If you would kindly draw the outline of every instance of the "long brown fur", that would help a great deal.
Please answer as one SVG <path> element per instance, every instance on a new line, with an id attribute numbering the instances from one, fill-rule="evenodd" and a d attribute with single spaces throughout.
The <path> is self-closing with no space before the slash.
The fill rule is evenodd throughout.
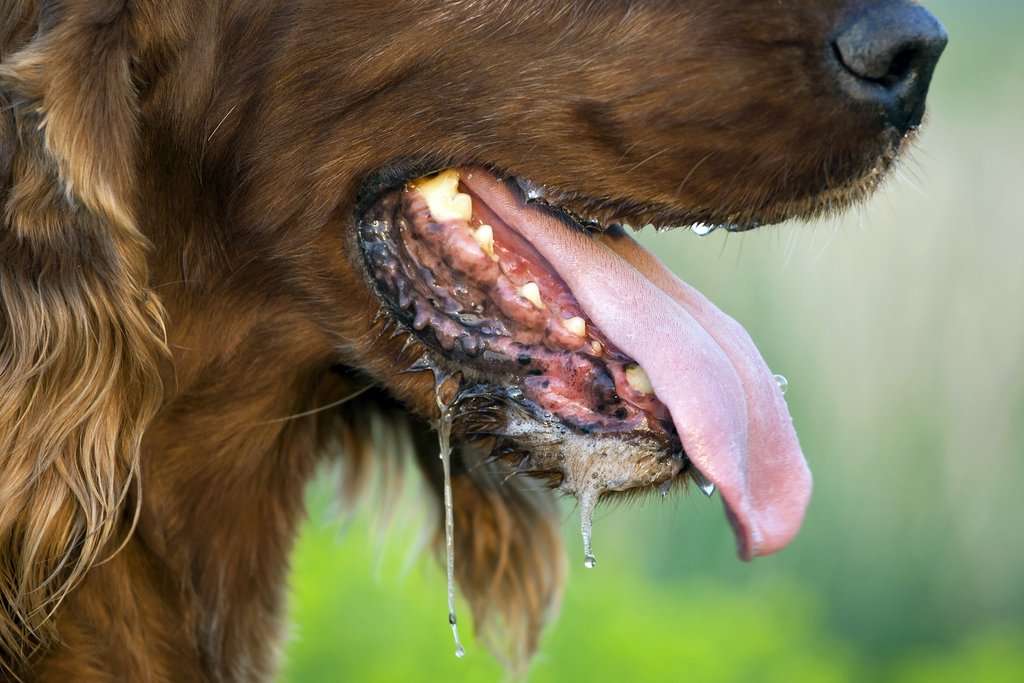
<path id="1" fill-rule="evenodd" d="M 28 680 L 121 681 L 258 680 L 274 673 L 289 552 L 303 512 L 302 490 L 322 454 L 338 448 L 354 477 L 387 453 L 374 452 L 371 423 L 406 433 L 426 478 L 440 497 L 433 378 L 427 373 L 400 374 L 424 352 L 393 332 L 363 274 L 352 225 L 356 194 L 363 178 L 397 160 L 490 164 L 565 192 L 566 204 L 636 220 L 771 220 L 833 211 L 873 190 L 902 143 L 869 112 L 843 101 L 818 63 L 824 38 L 861 0 L 584 1 L 462 2 L 91 0 L 7 0 L 0 10 L 0 675 Z M 458 577 L 483 637 L 515 666 L 532 655 L 545 620 L 557 607 L 564 562 L 551 497 L 462 453 L 455 475 Z"/>

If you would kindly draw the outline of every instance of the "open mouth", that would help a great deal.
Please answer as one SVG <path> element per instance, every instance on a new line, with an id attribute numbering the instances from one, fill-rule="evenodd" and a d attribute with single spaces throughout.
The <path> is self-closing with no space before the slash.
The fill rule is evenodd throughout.
<path id="1" fill-rule="evenodd" d="M 811 490 L 810 476 L 778 384 L 743 328 L 670 272 L 617 225 L 591 223 L 529 195 L 527 185 L 480 168 L 446 170 L 383 189 L 358 216 L 360 241 L 370 279 L 389 313 L 431 351 L 437 362 L 464 374 L 505 406 L 500 435 L 529 455 L 529 470 L 544 474 L 588 508 L 604 493 L 654 487 L 666 490 L 675 481 L 692 477 L 706 492 L 718 487 L 743 558 L 771 553 L 785 546 L 799 529 Z"/>

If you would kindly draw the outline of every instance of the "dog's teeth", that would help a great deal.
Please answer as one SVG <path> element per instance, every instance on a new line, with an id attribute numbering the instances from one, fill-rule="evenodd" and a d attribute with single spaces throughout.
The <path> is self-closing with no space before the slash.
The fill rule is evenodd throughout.
<path id="1" fill-rule="evenodd" d="M 470 195 L 463 193 L 455 193 L 450 204 L 451 211 L 455 216 L 468 222 L 472 216 L 472 199 Z"/>
<path id="2" fill-rule="evenodd" d="M 562 323 L 565 328 L 577 336 L 582 338 L 586 336 L 586 323 L 584 319 L 580 317 L 574 317 L 563 320 Z"/>
<path id="3" fill-rule="evenodd" d="M 653 393 L 653 388 L 645 371 L 638 365 L 633 364 L 626 366 L 625 371 L 627 383 L 634 389 L 644 394 L 648 394 Z"/>
<path id="4" fill-rule="evenodd" d="M 537 309 L 543 309 L 544 305 L 540 295 L 539 286 L 534 282 L 528 282 L 520 287 L 518 291 L 519 295 L 531 302 Z"/>
<path id="5" fill-rule="evenodd" d="M 473 232 L 473 237 L 484 252 L 494 261 L 499 261 L 494 249 L 493 228 L 489 225 L 483 224 Z"/>
<path id="6" fill-rule="evenodd" d="M 603 347 L 601 343 L 597 341 L 592 341 L 590 345 L 592 352 L 596 355 L 600 355 L 603 351 Z"/>
<path id="7" fill-rule="evenodd" d="M 415 180 L 412 184 L 424 198 L 433 218 L 438 221 L 459 219 L 468 221 L 472 215 L 472 198 L 467 194 L 458 192 L 459 174 L 453 169 L 449 169 L 430 177 L 425 177 Z"/>

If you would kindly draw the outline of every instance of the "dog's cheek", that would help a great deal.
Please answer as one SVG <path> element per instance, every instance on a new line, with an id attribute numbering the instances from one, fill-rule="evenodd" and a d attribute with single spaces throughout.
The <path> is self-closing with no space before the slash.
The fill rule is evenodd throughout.
<path id="1" fill-rule="evenodd" d="M 382 388 L 413 412 L 431 423 L 435 422 L 439 414 L 435 397 L 433 378 L 429 372 L 406 372 L 427 350 L 417 342 L 408 343 L 411 337 L 384 308 L 366 274 L 356 237 L 354 219 L 343 209 L 339 209 L 338 215 L 319 227 L 305 227 L 303 232 L 307 247 L 297 255 L 286 276 L 299 294 L 295 303 L 326 336 L 333 350 L 332 364 L 353 376 L 353 384 L 374 384 Z M 354 196 L 346 199 L 339 206 L 353 206 Z"/>

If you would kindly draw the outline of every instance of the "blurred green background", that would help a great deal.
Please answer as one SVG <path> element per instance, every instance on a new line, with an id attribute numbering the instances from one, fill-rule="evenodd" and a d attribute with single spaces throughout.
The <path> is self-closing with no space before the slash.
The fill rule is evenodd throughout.
<path id="1" fill-rule="evenodd" d="M 719 500 L 690 495 L 628 507 L 601 507 L 594 524 L 598 569 L 584 570 L 574 505 L 563 505 L 570 569 L 563 607 L 528 675 L 528 681 L 902 681 L 909 682 L 1024 681 L 1024 217 L 1024 3 L 1019 0 L 932 0 L 926 3 L 946 25 L 952 38 L 932 86 L 929 124 L 917 148 L 880 195 L 841 221 L 770 228 L 743 235 L 677 233 L 643 238 L 679 273 L 747 327 L 773 370 L 789 377 L 788 402 L 815 478 L 816 489 L 802 532 L 785 552 L 747 564 L 738 561 Z M 347 517 L 333 511 L 334 475 L 323 475 L 310 488 L 311 516 L 293 558 L 290 638 L 284 653 L 282 681 L 494 681 L 508 676 L 471 638 L 469 610 L 460 608 L 468 657 L 456 660 L 446 619 L 444 574 L 429 552 L 417 553 L 425 521 L 416 481 L 406 481 L 390 524 L 365 505 Z"/>

